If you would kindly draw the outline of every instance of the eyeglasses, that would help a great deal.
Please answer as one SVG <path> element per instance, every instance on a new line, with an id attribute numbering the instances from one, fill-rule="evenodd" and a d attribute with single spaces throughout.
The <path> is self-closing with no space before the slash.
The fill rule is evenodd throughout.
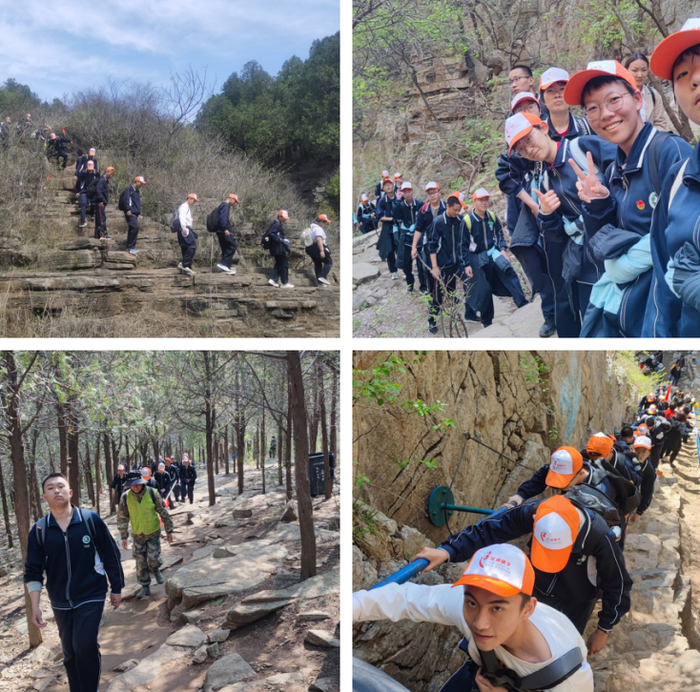
<path id="1" fill-rule="evenodd" d="M 529 76 L 525 75 L 521 76 L 515 77 L 509 80 L 509 84 L 512 85 L 520 81 L 525 79 L 526 80 L 530 78 Z"/>
<path id="2" fill-rule="evenodd" d="M 534 127 L 530 134 L 524 138 L 520 140 L 514 145 L 514 149 L 520 154 L 531 147 L 534 143 L 533 139 L 534 131 Z"/>
<path id="3" fill-rule="evenodd" d="M 633 95 L 628 92 L 624 94 L 612 93 L 605 98 L 603 103 L 608 110 L 613 113 L 618 111 L 622 108 L 624 96 Z M 584 107 L 584 112 L 589 121 L 593 122 L 599 119 L 601 114 L 601 104 L 593 104 Z"/>
<path id="4" fill-rule="evenodd" d="M 539 115 L 541 110 L 539 103 L 532 101 L 527 101 L 523 103 L 522 102 L 517 105 L 514 111 L 514 115 L 515 114 L 526 112 L 530 113 L 534 115 Z"/>

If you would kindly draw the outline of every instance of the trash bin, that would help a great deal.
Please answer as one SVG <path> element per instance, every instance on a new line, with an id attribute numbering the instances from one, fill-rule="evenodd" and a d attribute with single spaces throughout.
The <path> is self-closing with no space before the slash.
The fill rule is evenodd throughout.
<path id="1" fill-rule="evenodd" d="M 309 455 L 309 469 L 310 491 L 312 497 L 325 494 L 325 479 L 324 456 L 323 452 L 318 452 Z M 329 461 L 331 473 L 331 480 L 333 483 L 334 477 L 335 458 L 333 453 L 329 451 Z"/>

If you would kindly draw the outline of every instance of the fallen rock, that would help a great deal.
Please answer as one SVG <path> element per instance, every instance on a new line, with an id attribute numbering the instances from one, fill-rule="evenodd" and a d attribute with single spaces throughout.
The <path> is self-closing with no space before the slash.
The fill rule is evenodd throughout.
<path id="1" fill-rule="evenodd" d="M 234 519 L 252 518 L 253 514 L 252 509 L 234 509 L 232 515 Z"/>
<path id="2" fill-rule="evenodd" d="M 233 630 L 262 618 L 288 605 L 293 600 L 288 598 L 274 601 L 270 601 L 248 605 L 240 604 L 234 608 L 228 611 L 227 616 L 223 624 L 223 628 L 227 628 Z"/>
<path id="3" fill-rule="evenodd" d="M 359 262 L 353 264 L 353 284 L 357 286 L 370 281 L 378 277 L 380 272 L 379 268 L 367 263 Z"/>
<path id="4" fill-rule="evenodd" d="M 208 639 L 204 632 L 194 625 L 189 624 L 169 636 L 165 643 L 170 646 L 181 646 L 185 647 L 196 648 L 203 644 Z"/>
<path id="5" fill-rule="evenodd" d="M 294 506 L 295 502 L 292 500 L 287 504 L 281 517 L 279 521 L 287 523 L 297 521 L 298 517 Z"/>
<path id="6" fill-rule="evenodd" d="M 139 664 L 138 660 L 134 659 L 130 659 L 119 664 L 112 669 L 115 672 L 123 673 L 128 671 L 134 668 Z"/>
<path id="7" fill-rule="evenodd" d="M 255 677 L 256 673 L 248 663 L 238 654 L 230 654 L 221 658 L 214 662 L 207 672 L 204 689 L 204 692 L 216 692 L 227 686 Z"/>
<path id="8" fill-rule="evenodd" d="M 208 658 L 207 646 L 203 645 L 196 650 L 193 655 L 192 659 L 194 663 L 199 664 L 203 663 Z"/>
<path id="9" fill-rule="evenodd" d="M 209 643 L 213 643 L 216 642 L 220 643 L 225 641 L 228 639 L 231 630 L 227 629 L 216 629 L 211 631 L 207 634 Z"/>
<path id="10" fill-rule="evenodd" d="M 214 659 L 219 658 L 220 654 L 221 655 L 219 643 L 210 643 L 206 648 L 207 653 L 210 658 Z"/>
<path id="11" fill-rule="evenodd" d="M 137 666 L 115 678 L 107 688 L 107 692 L 131 692 L 138 686 L 146 686 L 167 672 L 177 668 L 179 662 L 185 664 L 190 656 L 190 649 L 172 647 L 165 644 L 152 654 L 141 660 Z"/>
<path id="12" fill-rule="evenodd" d="M 33 684 L 32 689 L 38 692 L 43 692 L 55 682 L 54 676 L 48 676 L 39 680 Z"/>
<path id="13" fill-rule="evenodd" d="M 309 692 L 328 692 L 332 689 L 333 682 L 331 678 L 319 678 L 309 686 Z"/>
<path id="14" fill-rule="evenodd" d="M 305 679 L 302 674 L 295 672 L 290 673 L 280 673 L 261 680 L 241 682 L 224 687 L 220 692 L 288 692 L 292 689 L 301 689 L 299 686 L 304 684 Z"/>
<path id="15" fill-rule="evenodd" d="M 331 618 L 330 614 L 324 611 L 308 611 L 297 614 L 297 621 L 300 622 L 323 621 Z"/>
<path id="16" fill-rule="evenodd" d="M 235 552 L 228 548 L 224 547 L 216 547 L 212 553 L 212 557 L 216 559 L 231 557 L 235 555 Z"/>
<path id="17" fill-rule="evenodd" d="M 250 604 L 267 602 L 290 598 L 302 600 L 307 599 L 315 599 L 324 596 L 339 593 L 339 569 L 334 569 L 319 575 L 315 576 L 286 589 L 261 591 L 243 599 L 241 604 Z"/>
<path id="18" fill-rule="evenodd" d="M 334 637 L 333 633 L 328 632 L 321 630 L 313 629 L 308 631 L 304 639 L 305 642 L 312 645 L 327 648 L 336 648 L 340 646 L 340 642 L 338 638 Z"/>

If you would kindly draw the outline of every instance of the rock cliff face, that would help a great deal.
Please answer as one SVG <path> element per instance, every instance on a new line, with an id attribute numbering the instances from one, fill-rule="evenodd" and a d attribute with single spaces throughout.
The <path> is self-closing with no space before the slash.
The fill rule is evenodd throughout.
<path id="1" fill-rule="evenodd" d="M 606 352 L 470 352 L 438 351 L 428 353 L 421 364 L 412 366 L 396 379 L 402 386 L 402 397 L 446 404 L 442 417 L 454 419 L 456 427 L 436 431 L 415 415 L 389 414 L 368 405 L 355 405 L 354 418 L 358 472 L 371 478 L 366 497 L 370 504 L 400 524 L 410 524 L 435 541 L 443 539 L 445 532 L 432 526 L 425 517 L 425 504 L 432 487 L 450 484 L 454 476 L 453 490 L 457 504 L 490 508 L 512 493 L 523 479 L 549 460 L 550 452 L 564 444 L 582 447 L 592 431 L 609 430 L 631 417 L 636 394 L 611 368 L 610 357 Z M 387 354 L 357 353 L 355 367 L 364 371 Z M 401 471 L 393 461 L 412 457 L 437 459 L 437 469 L 413 461 Z M 449 524 L 454 531 L 472 522 L 474 516 L 455 514 Z M 508 459 L 503 458 L 471 439 L 465 445 L 464 430 Z M 401 353 L 409 361 L 415 358 L 412 352 Z"/>
<path id="2" fill-rule="evenodd" d="M 419 362 L 415 352 L 398 353 L 410 362 L 405 372 L 385 378 L 401 385 L 401 399 L 444 402 L 443 412 L 427 422 L 396 408 L 356 403 L 354 411 L 355 456 L 358 476 L 368 476 L 371 482 L 359 491 L 354 514 L 361 519 L 355 531 L 353 589 L 365 589 L 405 565 L 423 545 L 433 545 L 480 518 L 475 514 L 454 513 L 448 527 L 436 528 L 426 520 L 426 499 L 434 486 L 452 484 L 456 504 L 490 508 L 499 506 L 523 480 L 548 460 L 550 451 L 565 443 L 580 448 L 592 432 L 611 429 L 630 419 L 641 394 L 620 375 L 611 355 L 604 352 L 474 352 L 431 351 Z M 627 565 L 633 580 L 632 609 L 610 636 L 608 646 L 591 660 L 596 680 L 596 692 L 625 692 L 642 687 L 677 691 L 698 687 L 698 604 L 695 561 L 699 552 L 697 493 L 700 481 L 696 443 L 693 437 L 678 458 L 676 470 L 664 465 L 651 507 L 629 533 L 625 552 Z M 383 669 L 413 692 L 430 692 L 438 690 L 464 660 L 457 648 L 460 636 L 450 628 L 424 623 L 378 621 L 354 626 L 354 654 Z M 417 583 L 434 584 L 455 582 L 464 567 L 456 563 L 411 580 Z M 387 358 L 388 353 L 356 353 L 355 368 L 365 371 Z M 464 442 L 464 431 L 513 460 L 507 461 L 472 440 Z M 432 426 L 447 417 L 455 419 L 455 428 L 432 430 Z M 692 366 L 681 385 L 689 389 L 696 382 Z M 415 459 L 436 458 L 437 468 L 429 468 Z M 393 461 L 415 457 L 403 470 Z"/>

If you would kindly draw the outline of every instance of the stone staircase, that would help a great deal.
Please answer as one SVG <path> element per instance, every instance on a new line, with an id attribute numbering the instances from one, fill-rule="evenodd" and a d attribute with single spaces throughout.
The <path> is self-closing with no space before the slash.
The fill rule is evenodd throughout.
<path id="1" fill-rule="evenodd" d="M 126 251 L 126 228 L 122 213 L 116 209 L 116 199 L 108 208 L 107 225 L 111 240 L 93 239 L 94 222 L 88 215 L 86 228 L 79 228 L 78 208 L 72 200 L 72 170 L 70 165 L 66 171 L 52 176 L 48 182 L 50 203 L 41 215 L 51 228 L 51 236 L 27 248 L 22 246 L 18 232 L 5 233 L 0 240 L 0 248 L 5 266 L 0 272 L 0 333 L 4 336 L 230 336 L 263 337 L 303 336 L 336 337 L 339 329 L 339 287 L 333 271 L 330 286 L 317 287 L 311 263 L 301 248 L 294 248 L 290 257 L 290 280 L 295 289 L 276 289 L 267 284 L 273 261 L 260 247 L 252 227 L 236 228 L 239 245 L 235 260 L 236 275 L 226 275 L 215 270 L 220 251 L 215 238 L 205 230 L 200 211 L 199 247 L 193 264 L 194 278 L 180 273 L 176 268 L 181 256 L 176 237 L 167 226 L 143 218 L 135 257 Z"/>

